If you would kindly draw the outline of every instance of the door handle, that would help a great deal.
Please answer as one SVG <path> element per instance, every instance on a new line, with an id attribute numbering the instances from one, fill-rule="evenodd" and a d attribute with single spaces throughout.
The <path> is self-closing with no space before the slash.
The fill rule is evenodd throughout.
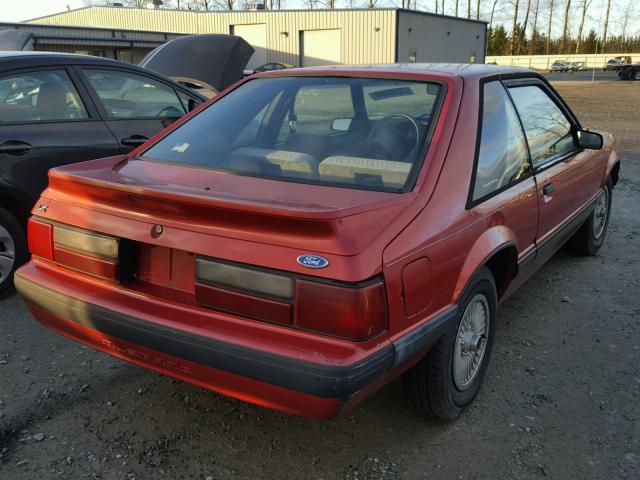
<path id="1" fill-rule="evenodd" d="M 132 136 L 121 139 L 121 143 L 126 146 L 137 147 L 141 145 L 146 142 L 148 138 L 142 135 L 132 135 Z"/>
<path id="2" fill-rule="evenodd" d="M 554 188 L 553 184 L 549 183 L 550 184 L 545 185 L 542 190 L 543 195 L 547 196 L 554 192 L 555 188 Z"/>
<path id="3" fill-rule="evenodd" d="M 0 154 L 16 155 L 20 155 L 28 153 L 33 148 L 31 144 L 22 141 L 14 140 L 8 140 L 0 145 Z"/>

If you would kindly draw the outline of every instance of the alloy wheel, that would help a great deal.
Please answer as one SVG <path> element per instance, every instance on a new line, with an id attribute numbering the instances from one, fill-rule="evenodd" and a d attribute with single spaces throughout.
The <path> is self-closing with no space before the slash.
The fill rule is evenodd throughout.
<path id="1" fill-rule="evenodd" d="M 10 275 L 13 269 L 15 262 L 15 257 L 16 253 L 14 240 L 6 228 L 0 225 L 0 282 L 4 282 Z"/>

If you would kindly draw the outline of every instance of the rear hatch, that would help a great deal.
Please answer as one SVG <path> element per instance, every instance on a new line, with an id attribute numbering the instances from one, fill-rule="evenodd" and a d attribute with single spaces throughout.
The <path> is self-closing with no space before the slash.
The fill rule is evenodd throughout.
<path id="1" fill-rule="evenodd" d="M 399 219 L 413 200 L 413 194 L 399 194 L 276 181 L 121 157 L 113 157 L 59 168 L 50 172 L 50 183 L 34 212 L 39 218 L 53 223 L 53 260 L 60 265 L 120 283 L 143 294 L 189 305 L 209 307 L 250 318 L 300 326 L 304 320 L 304 328 L 349 338 L 364 339 L 385 330 L 386 306 L 384 285 L 381 280 L 383 248 L 403 224 Z M 119 252 L 105 256 L 102 251 Z M 298 261 L 307 255 L 308 262 Z"/>

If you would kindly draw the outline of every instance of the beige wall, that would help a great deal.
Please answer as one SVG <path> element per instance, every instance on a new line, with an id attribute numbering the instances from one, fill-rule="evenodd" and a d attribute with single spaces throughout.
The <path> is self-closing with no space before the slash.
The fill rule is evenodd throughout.
<path id="1" fill-rule="evenodd" d="M 324 11 L 216 12 L 200 12 L 165 10 L 161 9 L 155 10 L 108 7 L 88 7 L 47 17 L 31 20 L 30 23 L 157 31 L 177 33 L 230 33 L 231 25 L 266 23 L 267 27 L 267 46 L 266 57 L 268 62 L 281 62 L 299 65 L 300 32 L 306 30 L 341 29 L 341 59 L 344 64 L 389 63 L 395 62 L 396 11 L 392 9 Z"/>
<path id="2" fill-rule="evenodd" d="M 486 28 L 486 23 L 464 21 L 448 17 L 400 11 L 398 22 L 398 61 L 410 61 L 410 52 L 416 52 L 416 62 L 445 62 L 468 63 L 473 59 L 475 63 L 484 63 Z"/>
<path id="3" fill-rule="evenodd" d="M 608 59 L 618 56 L 631 56 L 633 62 L 640 61 L 640 53 L 631 54 L 627 53 L 606 53 L 608 54 L 574 55 L 558 55 L 506 56 L 486 56 L 486 62 L 491 63 L 495 62 L 499 65 L 512 66 L 518 66 L 542 70 L 548 70 L 552 63 L 557 60 L 565 60 L 571 62 L 585 62 L 585 68 L 602 68 L 606 63 Z"/>

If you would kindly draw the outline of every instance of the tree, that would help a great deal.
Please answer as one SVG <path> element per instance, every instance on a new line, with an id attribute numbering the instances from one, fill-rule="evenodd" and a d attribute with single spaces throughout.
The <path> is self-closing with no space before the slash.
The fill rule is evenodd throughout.
<path id="1" fill-rule="evenodd" d="M 571 3 L 571 0 L 567 0 L 565 8 L 564 20 L 563 31 L 561 39 L 560 53 L 566 53 L 566 44 L 568 37 L 569 16 Z"/>
<path id="2" fill-rule="evenodd" d="M 592 2 L 592 0 L 583 0 L 582 7 L 581 22 L 580 20 L 579 28 L 576 41 L 576 48 L 575 53 L 578 54 L 579 52 L 582 34 L 585 20 L 586 12 L 588 8 Z"/>
<path id="3" fill-rule="evenodd" d="M 525 17 L 522 28 L 522 35 L 518 37 L 517 42 L 517 46 L 516 53 L 519 54 L 523 42 L 526 42 L 526 32 L 529 19 L 529 17 L 531 6 L 531 0 L 527 0 L 527 5 Z"/>
<path id="4" fill-rule="evenodd" d="M 549 17 L 545 48 L 546 54 L 549 55 L 550 53 L 551 33 L 553 14 L 554 4 L 554 0 L 550 0 L 550 6 Z"/>
<path id="5" fill-rule="evenodd" d="M 515 0 L 515 6 L 513 20 L 511 40 L 510 46 L 509 55 L 514 55 L 515 45 L 517 35 L 516 31 L 518 14 L 519 4 L 519 0 Z"/>
<path id="6" fill-rule="evenodd" d="M 602 50 L 604 53 L 605 49 L 607 40 L 607 36 L 609 19 L 611 0 L 608 0 L 605 18 L 604 29 L 602 41 Z"/>
<path id="7" fill-rule="evenodd" d="M 540 0 L 536 0 L 534 19 L 533 27 L 532 36 L 529 48 L 529 55 L 532 55 L 538 35 L 537 26 L 538 20 L 539 6 Z"/>
<path id="8" fill-rule="evenodd" d="M 598 43 L 597 32 L 593 29 L 591 29 L 586 37 L 582 43 L 582 51 L 589 54 L 593 53 L 597 53 L 596 50 Z"/>

